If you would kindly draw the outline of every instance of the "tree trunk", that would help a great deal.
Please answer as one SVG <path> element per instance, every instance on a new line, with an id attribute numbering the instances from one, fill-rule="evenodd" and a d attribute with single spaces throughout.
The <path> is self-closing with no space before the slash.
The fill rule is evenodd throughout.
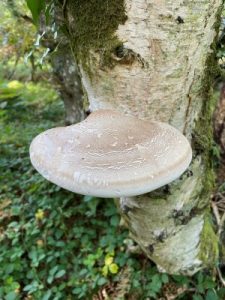
<path id="1" fill-rule="evenodd" d="M 64 103 L 65 111 L 65 121 L 67 125 L 77 123 L 84 119 L 85 114 L 84 109 L 83 99 L 83 95 L 80 78 L 77 65 L 72 54 L 71 49 L 69 43 L 62 45 L 61 43 L 58 47 L 57 51 L 53 54 L 51 59 L 51 63 L 53 70 L 54 82 L 59 93 Z"/>
<path id="2" fill-rule="evenodd" d="M 218 240 L 212 228 L 209 205 L 211 191 L 213 187 L 214 179 L 210 161 L 210 155 L 212 144 L 212 127 L 211 123 L 212 103 L 210 95 L 214 64 L 212 48 L 216 37 L 222 5 L 222 0 L 167 1 L 163 0 L 124 0 L 100 1 L 67 0 L 66 16 L 74 52 L 82 74 L 82 82 L 88 96 L 91 111 L 103 108 L 115 109 L 143 119 L 159 120 L 172 124 L 186 135 L 192 145 L 193 151 L 192 164 L 186 173 L 167 187 L 145 195 L 117 200 L 119 210 L 133 238 L 147 255 L 151 259 L 156 263 L 160 270 L 175 274 L 186 274 L 191 275 L 203 267 L 212 266 L 218 259 Z"/>
<path id="3" fill-rule="evenodd" d="M 63 13 L 61 7 L 55 5 L 54 10 L 54 21 L 56 25 L 57 29 L 57 36 L 55 36 L 56 32 L 51 27 L 46 25 L 45 16 L 46 15 L 42 14 L 40 24 L 40 32 L 42 35 L 45 31 L 44 37 L 41 41 L 43 46 L 50 49 L 54 53 L 52 53 L 50 62 L 53 70 L 53 82 L 63 101 L 65 109 L 65 123 L 68 125 L 72 124 L 77 123 L 83 120 L 85 116 L 85 112 L 83 100 L 83 94 L 80 77 L 76 61 L 75 61 L 68 38 L 62 30 L 63 25 L 64 27 Z M 53 51 L 56 49 L 57 47 L 57 51 Z"/>

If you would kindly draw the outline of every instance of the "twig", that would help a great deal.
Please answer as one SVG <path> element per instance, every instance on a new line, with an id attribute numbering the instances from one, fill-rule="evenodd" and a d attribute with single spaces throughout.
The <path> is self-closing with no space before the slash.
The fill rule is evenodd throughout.
<path id="1" fill-rule="evenodd" d="M 211 205 L 214 215 L 216 219 L 217 225 L 219 227 L 221 222 L 219 213 L 217 205 L 216 206 L 215 202 L 211 201 Z"/>
<path id="2" fill-rule="evenodd" d="M 62 10 L 63 12 L 63 16 L 65 20 L 66 14 L 66 10 L 67 0 L 63 0 Z"/>
<path id="3" fill-rule="evenodd" d="M 225 281 L 223 277 L 220 269 L 218 268 L 220 267 L 216 267 L 219 279 L 220 279 L 220 281 L 225 288 Z"/>
<path id="4" fill-rule="evenodd" d="M 225 212 L 224 212 L 221 219 L 219 224 L 218 227 L 218 236 L 220 237 L 221 234 L 224 228 L 222 227 L 224 227 L 225 217 Z"/>

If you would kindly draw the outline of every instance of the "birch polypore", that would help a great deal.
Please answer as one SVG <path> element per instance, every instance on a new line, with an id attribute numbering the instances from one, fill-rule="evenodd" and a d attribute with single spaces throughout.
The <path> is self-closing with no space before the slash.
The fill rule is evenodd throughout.
<path id="1" fill-rule="evenodd" d="M 92 111 L 104 108 L 117 110 L 129 115 L 134 115 L 144 119 L 162 121 L 172 124 L 186 135 L 193 145 L 194 157 L 191 167 L 191 172 L 187 173 L 179 180 L 170 185 L 167 191 L 161 190 L 135 199 L 123 198 L 118 205 L 121 209 L 121 213 L 134 239 L 148 256 L 163 270 L 172 273 L 192 274 L 203 267 L 212 266 L 218 259 L 217 240 L 207 215 L 213 179 L 210 167 L 211 127 L 210 123 L 212 107 L 209 97 L 211 70 L 212 46 L 217 34 L 216 27 L 222 5 L 222 0 L 195 0 L 191 1 L 175 0 L 139 0 L 135 1 L 127 0 L 123 2 L 117 0 L 100 2 L 94 1 L 67 0 L 67 16 L 70 34 L 74 52 L 78 60 L 82 76 L 82 81 L 88 97 Z M 123 211 L 124 203 L 130 208 L 128 212 Z M 116 23 L 116 10 L 118 6 L 118 22 Z M 126 19 L 122 12 L 123 7 Z"/>
<path id="2" fill-rule="evenodd" d="M 133 117 L 127 117 L 117 112 L 109 110 L 100 110 L 93 113 L 84 121 L 78 124 L 66 127 L 54 128 L 46 131 L 37 136 L 33 141 L 30 148 L 31 161 L 35 168 L 47 179 L 66 189 L 78 193 L 100 197 L 121 197 L 134 196 L 146 193 L 164 185 L 179 177 L 187 168 L 191 159 L 191 149 L 187 140 L 179 131 L 165 123 L 157 122 L 143 121 Z"/>

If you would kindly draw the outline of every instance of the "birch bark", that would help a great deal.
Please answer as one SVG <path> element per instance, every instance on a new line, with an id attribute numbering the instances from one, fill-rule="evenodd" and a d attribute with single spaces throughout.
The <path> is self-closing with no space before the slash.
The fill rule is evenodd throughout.
<path id="1" fill-rule="evenodd" d="M 132 237 L 140 246 L 147 256 L 155 262 L 161 271 L 171 273 L 192 275 L 200 269 L 214 264 L 218 259 L 218 242 L 211 225 L 209 209 L 209 201 L 213 183 L 213 177 L 210 160 L 211 142 L 212 135 L 211 124 L 212 101 L 210 101 L 210 84 L 212 75 L 213 44 L 217 35 L 217 26 L 220 16 L 222 0 L 195 0 L 191 1 L 181 0 L 127 0 L 123 3 L 117 0 L 107 1 L 101 4 L 99 0 L 90 1 L 68 0 L 66 13 L 73 49 L 78 61 L 82 76 L 82 82 L 88 96 L 91 111 L 103 108 L 115 109 L 140 118 L 168 122 L 184 133 L 192 144 L 194 155 L 190 169 L 180 178 L 167 187 L 136 198 L 118 200 L 118 207 L 126 225 L 129 229 Z M 115 27 L 115 13 L 118 7 L 118 22 Z M 113 30 L 108 30 L 111 25 Z"/>

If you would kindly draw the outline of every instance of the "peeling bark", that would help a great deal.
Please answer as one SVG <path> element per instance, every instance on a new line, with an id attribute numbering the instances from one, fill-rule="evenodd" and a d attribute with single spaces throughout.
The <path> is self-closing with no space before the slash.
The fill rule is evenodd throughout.
<path id="1" fill-rule="evenodd" d="M 212 46 L 217 35 L 217 26 L 220 16 L 222 0 L 196 0 L 192 1 L 178 0 L 174 1 L 154 0 L 125 0 L 127 19 L 119 18 L 116 31 L 113 36 L 109 29 L 110 35 L 95 46 L 94 41 L 89 41 L 88 48 L 84 50 L 86 57 L 80 55 L 80 50 L 74 45 L 73 49 L 78 61 L 82 76 L 82 82 L 88 96 L 91 111 L 103 108 L 115 109 L 141 118 L 168 122 L 184 133 L 192 144 L 194 156 L 190 169 L 179 179 L 169 185 L 167 189 L 160 189 L 154 192 L 134 198 L 125 198 L 118 200 L 118 208 L 133 238 L 147 255 L 151 259 L 157 264 L 160 270 L 175 274 L 193 274 L 203 267 L 211 267 L 218 259 L 218 242 L 211 225 L 209 213 L 209 201 L 214 179 L 209 158 L 212 136 L 211 114 L 212 110 L 212 104 L 210 100 L 211 60 L 213 56 Z M 73 6 L 83 2 L 79 0 L 68 0 L 66 13 L 73 46 L 77 40 L 76 26 L 80 26 L 81 19 L 88 23 L 89 15 L 81 16 L 77 14 Z M 104 15 L 99 15 L 99 22 L 105 22 L 105 27 L 110 26 L 110 14 L 108 10 Z M 93 13 L 97 14 L 99 10 L 99 1 L 95 0 L 90 3 Z M 99 26 L 99 36 L 107 31 Z M 82 38 L 85 38 L 85 32 L 82 32 Z M 110 1 L 116 5 L 118 1 Z"/>

